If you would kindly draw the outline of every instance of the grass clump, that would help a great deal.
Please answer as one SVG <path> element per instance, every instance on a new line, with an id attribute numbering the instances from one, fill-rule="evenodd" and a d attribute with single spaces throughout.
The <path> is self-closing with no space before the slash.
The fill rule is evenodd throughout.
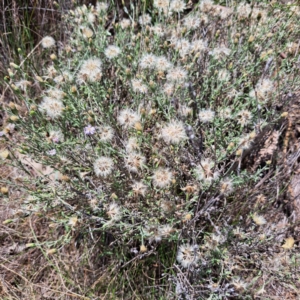
<path id="1" fill-rule="evenodd" d="M 31 266 L 25 276 L 8 280 L 18 298 L 24 296 L 19 288 L 28 282 L 51 296 L 111 299 L 224 299 L 276 296 L 286 297 L 287 293 L 296 294 L 299 286 L 295 279 L 299 270 L 295 240 L 299 230 L 297 184 L 293 179 L 297 174 L 298 147 L 297 116 L 291 108 L 299 102 L 299 50 L 295 43 L 299 37 L 299 7 L 294 4 L 230 2 L 226 4 L 205 0 L 195 5 L 181 0 L 153 1 L 153 6 L 123 8 L 122 15 L 111 3 L 99 2 L 94 6 L 79 6 L 63 15 L 67 39 L 61 43 L 49 35 L 42 38 L 39 46 L 43 54 L 43 66 L 29 70 L 13 61 L 5 79 L 7 84 L 15 93 L 15 101 L 6 104 L 8 120 L 1 132 L 2 140 L 7 150 L 3 150 L 3 159 L 19 170 L 18 175 L 2 181 L 10 190 L 1 190 L 5 202 L 14 191 L 20 193 L 19 211 L 4 221 L 7 232 L 29 226 L 30 235 L 19 238 L 12 254 L 33 252 L 40 264 L 47 264 L 40 279 L 33 275 Z M 56 279 L 53 287 L 47 289 L 41 282 L 47 282 L 46 273 Z M 10 259 L 6 258 L 9 270 L 13 269 Z M 287 283 L 274 290 L 274 284 Z M 22 142 L 15 146 L 15 136 Z"/>

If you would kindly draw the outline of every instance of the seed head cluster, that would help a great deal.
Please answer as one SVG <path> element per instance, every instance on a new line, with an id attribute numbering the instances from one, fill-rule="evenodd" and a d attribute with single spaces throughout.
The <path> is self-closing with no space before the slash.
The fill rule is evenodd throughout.
<path id="1" fill-rule="evenodd" d="M 113 250 L 136 249 L 130 253 L 131 266 L 144 260 L 157 259 L 159 278 L 169 275 L 170 291 L 172 283 L 177 294 L 168 293 L 168 297 L 182 299 L 226 298 L 235 299 L 249 294 L 256 296 L 258 289 L 245 292 L 252 285 L 256 284 L 249 274 L 248 284 L 236 278 L 236 274 L 244 276 L 237 265 L 249 270 L 255 266 L 242 254 L 250 252 L 249 258 L 259 256 L 262 249 L 272 249 L 272 244 L 283 251 L 293 251 L 294 244 L 285 242 L 294 231 L 288 235 L 281 233 L 282 227 L 291 228 L 290 223 L 295 216 L 284 218 L 287 202 L 296 213 L 297 200 L 284 202 L 280 217 L 269 217 L 266 212 L 275 210 L 274 201 L 280 201 L 278 191 L 287 190 L 283 197 L 297 194 L 297 184 L 288 180 L 288 188 L 268 177 L 276 173 L 280 179 L 282 170 L 278 153 L 283 149 L 285 163 L 298 151 L 297 130 L 290 108 L 299 106 L 293 95 L 299 85 L 298 58 L 299 50 L 296 20 L 300 15 L 300 8 L 288 3 L 284 9 L 275 3 L 237 1 L 215 1 L 156 0 L 142 5 L 125 5 L 118 14 L 110 1 L 96 1 L 95 5 L 82 5 L 65 14 L 66 38 L 61 42 L 49 36 L 43 37 L 38 45 L 46 59 L 40 67 L 27 68 L 31 56 L 10 63 L 5 80 L 9 91 L 16 95 L 3 104 L 7 112 L 6 124 L 1 125 L 0 136 L 1 142 L 13 144 L 17 132 L 25 141 L 16 152 L 8 152 L 4 147 L 0 152 L 0 160 L 10 159 L 18 153 L 23 161 L 29 159 L 40 165 L 46 180 L 35 180 L 33 186 L 40 185 L 31 192 L 39 199 L 47 199 L 47 208 L 64 207 L 76 215 L 76 222 L 70 223 L 72 231 L 88 232 L 96 241 L 96 229 L 106 235 Z M 271 124 L 270 132 L 276 135 L 276 143 L 267 135 L 263 149 L 259 149 L 266 124 Z M 33 203 L 24 203 L 26 214 L 40 209 L 43 201 L 37 200 Z M 270 266 L 262 264 L 261 268 L 271 283 Z M 159 270 L 165 265 L 172 270 L 163 276 Z M 57 222 L 69 223 L 70 215 L 66 219 L 60 214 Z M 9 197 L 10 193 L 3 187 L 0 195 Z M 276 281 L 288 268 L 278 271 Z M 291 168 L 296 183 L 297 171 Z M 293 131 L 286 134 L 287 124 Z M 131 299 L 127 294 L 126 287 L 123 297 Z M 222 269 L 222 280 L 217 272 Z M 121 260 L 129 259 L 126 253 Z M 166 258 L 160 259 L 165 250 Z"/>

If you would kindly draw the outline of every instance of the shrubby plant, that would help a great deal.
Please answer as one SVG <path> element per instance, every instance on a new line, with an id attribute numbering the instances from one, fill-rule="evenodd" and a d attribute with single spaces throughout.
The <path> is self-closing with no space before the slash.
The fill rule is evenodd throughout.
<path id="1" fill-rule="evenodd" d="M 224 299 L 255 293 L 255 276 L 235 271 L 247 261 L 243 253 L 256 253 L 261 246 L 264 250 L 276 242 L 279 248 L 287 236 L 280 234 L 280 218 L 273 221 L 264 216 L 275 199 L 271 189 L 258 193 L 256 188 L 266 173 L 272 171 L 271 157 L 266 160 L 255 158 L 258 162 L 254 168 L 243 161 L 250 151 L 254 155 L 259 136 L 267 126 L 282 119 L 278 106 L 285 93 L 300 86 L 298 73 L 291 74 L 298 62 L 299 52 L 295 44 L 297 36 L 295 29 L 300 13 L 299 7 L 293 4 L 232 2 L 227 5 L 208 0 L 203 0 L 194 7 L 182 0 L 153 1 L 153 7 L 138 14 L 134 11 L 126 11 L 126 17 L 111 20 L 112 4 L 98 2 L 96 6 L 81 6 L 63 16 L 69 39 L 63 44 L 47 35 L 40 42 L 46 63 L 39 69 L 26 74 L 20 66 L 13 64 L 7 81 L 26 110 L 23 115 L 14 104 L 9 105 L 10 126 L 1 131 L 2 139 L 16 130 L 23 136 L 18 152 L 35 162 L 51 168 L 51 173 L 41 173 L 23 204 L 24 212 L 58 210 L 65 210 L 64 219 L 56 218 L 56 222 L 68 223 L 71 228 L 86 233 L 96 231 L 108 232 L 114 239 L 112 246 L 133 259 L 144 259 L 145 255 L 162 251 L 164 244 L 171 246 L 172 263 L 163 271 L 173 285 L 173 291 L 165 299 L 209 299 Z M 24 172 L 22 181 L 31 181 L 23 161 L 19 162 Z M 271 263 L 262 267 L 263 272 L 270 273 Z M 278 59 L 279 53 L 285 53 L 288 60 Z M 273 266 L 280 274 L 282 265 Z M 275 261 L 277 254 L 273 253 L 270 259 Z"/>

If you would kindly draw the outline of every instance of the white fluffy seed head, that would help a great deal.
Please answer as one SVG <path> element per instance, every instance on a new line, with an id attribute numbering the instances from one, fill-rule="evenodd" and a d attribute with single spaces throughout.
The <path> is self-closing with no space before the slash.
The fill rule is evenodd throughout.
<path id="1" fill-rule="evenodd" d="M 226 82 L 224 81 L 229 81 L 230 77 L 230 73 L 225 69 L 221 69 L 218 73 L 218 79 L 221 81 Z"/>
<path id="2" fill-rule="evenodd" d="M 118 47 L 114 45 L 111 45 L 107 47 L 104 52 L 107 58 L 112 59 L 116 57 L 121 53 L 121 49 Z"/>
<path id="3" fill-rule="evenodd" d="M 125 165 L 127 169 L 131 172 L 136 173 L 138 173 L 140 169 L 144 166 L 146 162 L 146 158 L 141 154 L 136 152 L 130 152 L 126 155 L 125 160 Z"/>
<path id="4" fill-rule="evenodd" d="M 250 97 L 255 98 L 257 97 L 258 101 L 261 103 L 267 100 L 272 94 L 272 91 L 273 93 L 275 87 L 273 81 L 269 80 L 271 79 L 264 78 L 264 79 L 259 80 L 255 87 L 255 90 L 254 90 L 249 93 Z"/>
<path id="5" fill-rule="evenodd" d="M 181 57 L 184 57 L 190 53 L 191 49 L 191 45 L 188 40 L 184 39 L 180 39 L 176 41 L 175 45 L 175 49 L 178 50 L 179 53 Z"/>
<path id="6" fill-rule="evenodd" d="M 219 173 L 217 169 L 214 166 L 214 164 L 212 160 L 208 159 L 203 159 L 201 162 L 201 164 L 197 165 L 194 171 L 195 171 L 196 178 L 206 184 L 211 184 L 211 182 L 219 177 Z"/>
<path id="7" fill-rule="evenodd" d="M 165 238 L 169 236 L 174 232 L 174 228 L 171 225 L 167 224 L 165 225 L 163 225 L 158 228 L 159 232 L 160 232 L 161 236 Z"/>
<path id="8" fill-rule="evenodd" d="M 188 15 L 184 20 L 184 25 L 188 30 L 197 29 L 200 25 L 200 20 L 198 16 L 194 15 Z"/>
<path id="9" fill-rule="evenodd" d="M 87 6 L 84 4 L 84 5 L 77 7 L 74 12 L 75 16 L 82 16 L 86 14 L 88 10 Z"/>
<path id="10" fill-rule="evenodd" d="M 201 39 L 197 40 L 196 40 L 191 43 L 191 51 L 195 53 L 204 51 L 208 49 L 207 42 Z"/>
<path id="11" fill-rule="evenodd" d="M 156 8 L 160 11 L 162 11 L 165 15 L 167 14 L 169 10 L 170 2 L 169 0 L 154 0 L 153 5 Z"/>
<path id="12" fill-rule="evenodd" d="M 41 111 L 45 111 L 48 116 L 53 119 L 54 119 L 62 115 L 64 109 L 64 105 L 61 100 L 52 98 L 50 97 L 44 97 L 43 100 L 39 106 L 39 108 Z"/>
<path id="13" fill-rule="evenodd" d="M 140 62 L 140 67 L 143 69 L 149 68 L 151 69 L 155 68 L 156 64 L 156 61 L 157 57 L 155 55 L 151 54 L 145 54 L 141 57 Z"/>
<path id="14" fill-rule="evenodd" d="M 144 14 L 140 16 L 139 19 L 139 24 L 143 26 L 146 25 L 150 24 L 151 22 L 151 16 L 148 14 Z"/>
<path id="15" fill-rule="evenodd" d="M 257 225 L 262 226 L 260 225 L 265 225 L 267 222 L 265 218 L 263 216 L 259 215 L 258 215 L 255 213 L 252 217 L 253 220 Z"/>
<path id="16" fill-rule="evenodd" d="M 140 115 L 132 110 L 130 109 L 124 109 L 122 110 L 121 110 L 117 118 L 118 121 L 120 125 L 127 129 L 127 128 L 134 127 L 135 124 L 140 121 Z"/>
<path id="17" fill-rule="evenodd" d="M 50 48 L 55 46 L 55 42 L 54 38 L 50 37 L 51 36 L 48 36 L 44 37 L 41 41 L 41 45 L 42 43 L 43 48 Z"/>
<path id="18" fill-rule="evenodd" d="M 20 89 L 23 91 L 26 91 L 28 87 L 29 87 L 33 84 L 30 81 L 26 80 L 21 80 L 15 83 L 15 85 Z"/>
<path id="19" fill-rule="evenodd" d="M 102 64 L 101 60 L 97 58 L 91 58 L 85 61 L 84 61 L 77 76 L 79 83 L 86 82 L 86 81 L 95 82 L 101 79 L 102 75 L 102 67 L 101 69 Z"/>
<path id="20" fill-rule="evenodd" d="M 162 240 L 161 232 L 160 234 L 159 228 L 158 226 L 152 225 L 153 226 L 148 226 L 144 229 L 145 235 L 149 237 L 149 243 L 150 243 L 154 242 L 152 241 L 159 242 Z"/>
<path id="21" fill-rule="evenodd" d="M 86 39 L 92 38 L 94 34 L 93 30 L 88 27 L 83 26 L 80 28 L 80 32 L 82 36 Z"/>
<path id="22" fill-rule="evenodd" d="M 233 183 L 231 179 L 227 178 L 226 178 L 222 180 L 221 179 L 220 186 L 220 190 L 221 194 L 226 195 L 224 196 L 230 195 L 233 191 Z"/>
<path id="23" fill-rule="evenodd" d="M 153 179 L 153 185 L 160 188 L 164 188 L 168 186 L 169 186 L 172 181 L 173 177 L 172 173 L 169 169 L 165 168 L 159 168 L 154 172 Z"/>
<path id="24" fill-rule="evenodd" d="M 139 92 L 145 94 L 148 92 L 148 89 L 146 85 L 144 84 L 143 84 L 142 80 L 136 79 L 132 79 L 131 82 L 133 91 L 135 92 Z"/>
<path id="25" fill-rule="evenodd" d="M 47 69 L 47 73 L 49 77 L 49 78 L 53 78 L 57 75 L 58 71 L 56 70 L 54 66 L 49 66 Z"/>
<path id="26" fill-rule="evenodd" d="M 139 196 L 139 195 L 144 197 L 146 194 L 148 187 L 148 186 L 144 184 L 144 183 L 140 181 L 137 181 L 133 183 L 131 187 L 132 187 L 132 190 L 135 196 Z"/>
<path id="27" fill-rule="evenodd" d="M 100 140 L 104 142 L 108 142 L 111 141 L 114 135 L 114 131 L 112 127 L 108 126 L 100 126 L 98 131 L 99 131 Z"/>
<path id="28" fill-rule="evenodd" d="M 224 46 L 219 46 L 221 47 L 214 48 L 209 54 L 213 56 L 215 59 L 219 59 L 230 55 L 231 51 L 230 49 Z"/>
<path id="29" fill-rule="evenodd" d="M 122 216 L 122 212 L 121 208 L 118 204 L 114 203 L 111 203 L 108 207 L 106 212 L 110 219 L 115 220 L 113 221 L 119 220 Z"/>
<path id="30" fill-rule="evenodd" d="M 261 88 L 264 92 L 270 92 L 274 89 L 274 85 L 273 81 L 269 80 L 271 79 L 263 78 L 265 79 L 260 80 L 256 86 L 257 89 Z"/>
<path id="31" fill-rule="evenodd" d="M 49 97 L 54 98 L 60 100 L 62 100 L 65 96 L 66 95 L 63 91 L 56 88 L 51 88 L 46 91 Z"/>
<path id="32" fill-rule="evenodd" d="M 156 58 L 155 66 L 156 70 L 164 72 L 165 71 L 166 71 L 172 67 L 172 63 L 170 63 L 168 59 L 165 56 L 161 56 Z"/>
<path id="33" fill-rule="evenodd" d="M 119 23 L 122 29 L 125 29 L 130 27 L 131 26 L 131 22 L 130 19 L 124 18 L 119 22 L 121 23 Z"/>
<path id="34" fill-rule="evenodd" d="M 163 89 L 164 94 L 165 94 L 170 97 L 174 92 L 174 84 L 172 83 L 165 83 Z"/>
<path id="35" fill-rule="evenodd" d="M 150 30 L 156 35 L 160 37 L 164 36 L 165 35 L 165 31 L 161 25 L 157 24 L 154 26 L 150 27 Z"/>
<path id="36" fill-rule="evenodd" d="M 252 119 L 252 113 L 248 110 L 244 110 L 240 111 L 237 115 L 237 120 L 240 125 L 244 126 L 250 123 Z"/>
<path id="37" fill-rule="evenodd" d="M 219 113 L 219 117 L 223 119 L 228 119 L 232 118 L 232 110 L 228 107 L 220 109 Z"/>
<path id="38" fill-rule="evenodd" d="M 94 14 L 90 12 L 90 13 L 87 14 L 87 21 L 90 23 L 94 23 L 96 20 L 96 18 Z"/>
<path id="39" fill-rule="evenodd" d="M 68 82 L 72 82 L 73 80 L 73 76 L 70 72 L 66 71 L 63 71 L 63 73 L 57 76 L 53 79 L 55 83 L 60 84 L 62 84 Z"/>
<path id="40" fill-rule="evenodd" d="M 179 104 L 179 107 L 178 112 L 180 116 L 187 117 L 190 115 L 192 115 L 192 111 L 193 112 L 191 108 L 185 105 L 183 105 Z"/>
<path id="41" fill-rule="evenodd" d="M 125 146 L 126 147 L 126 151 L 128 152 L 132 152 L 138 150 L 139 150 L 139 145 L 137 139 L 134 137 L 130 137 L 127 142 Z"/>
<path id="42" fill-rule="evenodd" d="M 209 13 L 212 12 L 213 8 L 214 10 L 214 5 L 213 1 L 209 0 L 202 0 L 200 6 L 200 10 L 205 13 Z"/>
<path id="43" fill-rule="evenodd" d="M 186 9 L 186 5 L 184 1 L 182 0 L 172 0 L 170 4 L 170 11 L 173 12 L 178 13 L 182 12 Z"/>
<path id="44" fill-rule="evenodd" d="M 177 144 L 187 139 L 187 136 L 185 130 L 184 125 L 182 122 L 174 120 L 173 120 L 161 129 L 161 136 L 166 143 L 169 144 Z"/>
<path id="45" fill-rule="evenodd" d="M 101 156 L 103 157 L 99 157 L 94 163 L 94 171 L 97 176 L 99 176 L 106 177 L 112 173 L 113 167 L 114 164 L 112 159 L 109 157 Z"/>
<path id="46" fill-rule="evenodd" d="M 197 245 L 192 246 L 188 244 L 186 245 L 182 245 L 180 246 L 176 257 L 178 262 L 185 268 L 187 268 L 196 265 L 199 260 L 199 256 L 198 249 Z"/>
<path id="47" fill-rule="evenodd" d="M 215 112 L 209 109 L 205 110 L 203 110 L 199 112 L 199 117 L 200 121 L 202 121 L 204 123 L 208 123 L 212 122 L 215 116 Z"/>
<path id="48" fill-rule="evenodd" d="M 187 71 L 181 67 L 176 67 L 169 70 L 167 76 L 167 80 L 173 82 L 184 82 L 187 77 Z"/>
<path id="49" fill-rule="evenodd" d="M 240 3 L 237 7 L 237 13 L 240 20 L 245 19 L 249 17 L 252 9 L 251 10 L 251 5 L 245 2 Z"/>
<path id="50" fill-rule="evenodd" d="M 96 7 L 96 9 L 97 13 L 101 14 L 106 12 L 108 8 L 108 4 L 104 2 L 97 2 Z"/>

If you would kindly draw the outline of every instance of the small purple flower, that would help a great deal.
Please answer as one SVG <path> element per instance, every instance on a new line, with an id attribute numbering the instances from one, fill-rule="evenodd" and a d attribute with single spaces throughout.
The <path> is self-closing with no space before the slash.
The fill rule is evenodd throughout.
<path id="1" fill-rule="evenodd" d="M 135 248 L 131 248 L 130 251 L 131 252 L 135 254 L 135 255 L 138 254 L 138 250 Z"/>
<path id="2" fill-rule="evenodd" d="M 59 141 L 59 137 L 56 137 L 52 138 L 52 141 L 55 143 L 59 143 L 60 139 Z"/>
<path id="3" fill-rule="evenodd" d="M 0 131 L 0 137 L 4 136 L 5 135 L 4 131 Z"/>
<path id="4" fill-rule="evenodd" d="M 88 126 L 84 128 L 84 131 L 85 135 L 93 135 L 95 132 L 95 127 L 94 127 L 89 124 Z"/>
<path id="5" fill-rule="evenodd" d="M 56 149 L 53 149 L 47 152 L 47 154 L 51 156 L 54 156 L 56 153 Z"/>

